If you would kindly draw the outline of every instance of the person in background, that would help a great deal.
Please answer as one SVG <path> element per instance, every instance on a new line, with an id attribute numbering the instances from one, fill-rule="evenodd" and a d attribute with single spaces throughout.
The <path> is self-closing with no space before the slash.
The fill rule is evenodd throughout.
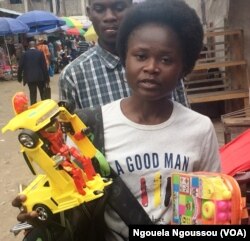
<path id="1" fill-rule="evenodd" d="M 19 62 L 23 53 L 24 53 L 24 48 L 22 44 L 23 43 L 18 42 L 17 44 L 16 42 L 16 56 L 17 62 Z"/>
<path id="2" fill-rule="evenodd" d="M 78 49 L 78 54 L 80 55 L 87 51 L 88 50 L 90 46 L 86 41 L 84 37 L 85 36 L 79 36 Z"/>
<path id="3" fill-rule="evenodd" d="M 71 46 L 71 51 L 70 55 L 72 59 L 72 60 L 76 59 L 78 55 L 78 50 L 77 52 L 78 48 L 76 39 L 74 36 L 70 38 Z"/>
<path id="4" fill-rule="evenodd" d="M 11 39 L 8 41 L 7 42 L 8 53 L 10 57 L 15 56 L 16 56 L 16 49 L 14 44 L 13 39 Z M 11 64 L 10 62 L 9 64 Z"/>
<path id="5" fill-rule="evenodd" d="M 0 46 L 0 70 L 4 69 L 3 68 L 6 64 L 6 57 L 4 49 Z"/>
<path id="6" fill-rule="evenodd" d="M 49 72 L 50 76 L 53 76 L 55 72 L 55 65 L 57 60 L 56 57 L 56 53 L 54 44 L 51 38 L 48 38 L 48 47 L 50 54 L 50 61 Z"/>
<path id="7" fill-rule="evenodd" d="M 70 56 L 71 52 L 72 44 L 70 38 L 68 36 L 64 36 L 66 37 L 62 38 L 63 42 L 62 46 L 64 50 L 65 46 L 68 50 L 68 53 Z"/>
<path id="8" fill-rule="evenodd" d="M 60 69 L 63 70 L 65 66 L 67 66 L 70 62 L 72 60 L 71 58 L 71 54 L 70 56 L 69 51 L 66 45 L 65 45 L 63 49 L 61 50 L 59 54 L 60 54 Z"/>
<path id="9" fill-rule="evenodd" d="M 47 69 L 49 68 L 51 55 L 48 47 L 46 43 L 45 45 L 45 40 L 43 38 L 39 38 L 38 40 L 37 49 L 43 53 L 46 61 Z"/>
<path id="10" fill-rule="evenodd" d="M 116 38 L 121 22 L 126 14 L 127 10 L 132 6 L 132 0 L 88 0 L 87 12 L 90 19 L 98 36 L 98 43 L 80 56 L 66 67 L 59 77 L 59 98 L 74 103 L 77 108 L 83 108 L 106 104 L 123 97 L 126 97 L 130 95 L 130 90 L 127 83 L 124 69 L 117 54 L 116 47 Z M 184 89 L 182 80 L 179 80 L 177 87 L 173 92 L 173 98 L 184 105 L 188 106 L 186 95 Z"/>
<path id="11" fill-rule="evenodd" d="M 36 46 L 35 41 L 30 41 L 29 44 L 29 49 L 25 52 L 22 55 L 19 63 L 18 70 L 18 81 L 28 85 L 30 96 L 30 103 L 31 105 L 37 102 L 37 88 L 39 89 L 41 100 L 45 99 L 44 98 L 44 90 L 45 86 L 49 81 L 49 76 L 45 58 L 42 52 L 36 49 Z"/>

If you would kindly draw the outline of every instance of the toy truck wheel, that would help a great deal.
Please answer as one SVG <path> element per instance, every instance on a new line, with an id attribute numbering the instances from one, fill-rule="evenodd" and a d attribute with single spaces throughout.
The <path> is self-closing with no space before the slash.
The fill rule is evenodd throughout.
<path id="1" fill-rule="evenodd" d="M 38 214 L 38 219 L 43 222 L 47 221 L 51 218 L 52 214 L 51 210 L 46 206 L 42 204 L 38 204 L 34 206 L 33 210 L 37 212 Z"/>
<path id="2" fill-rule="evenodd" d="M 35 147 L 38 143 L 39 139 L 38 135 L 34 132 L 30 130 L 24 129 L 24 131 L 23 129 L 19 135 L 18 134 L 18 139 L 21 144 L 25 147 L 31 149 Z"/>

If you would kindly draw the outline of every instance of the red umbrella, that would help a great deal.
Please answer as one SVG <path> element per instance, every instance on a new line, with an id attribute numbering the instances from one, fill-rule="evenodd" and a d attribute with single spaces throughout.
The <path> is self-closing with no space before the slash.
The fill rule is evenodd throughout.
<path id="1" fill-rule="evenodd" d="M 70 28 L 65 31 L 67 35 L 76 35 L 76 36 L 80 35 L 84 35 L 85 31 L 81 29 L 75 28 Z"/>

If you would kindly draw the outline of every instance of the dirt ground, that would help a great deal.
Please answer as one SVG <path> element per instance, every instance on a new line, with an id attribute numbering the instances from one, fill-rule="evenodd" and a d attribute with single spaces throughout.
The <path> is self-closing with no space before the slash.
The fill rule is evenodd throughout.
<path id="1" fill-rule="evenodd" d="M 18 192 L 18 188 L 19 184 L 28 184 L 34 177 L 30 172 L 20 152 L 19 143 L 17 139 L 17 132 L 7 132 L 4 134 L 0 131 L 0 188 L 1 192 L 0 199 L 0 240 L 13 241 L 22 240 L 23 236 L 21 232 L 16 238 L 9 230 L 12 226 L 17 223 L 16 216 L 19 211 L 11 206 L 11 202 Z M 19 91 L 23 91 L 28 94 L 28 88 L 19 83 L 15 80 L 11 80 L 5 81 L 0 80 L 0 130 L 11 119 L 14 115 L 11 104 L 11 99 L 14 94 Z M 51 79 L 52 99 L 58 100 L 58 90 L 57 86 L 58 82 L 58 75 L 56 75 Z M 38 94 L 38 101 L 40 97 Z"/>
<path id="2" fill-rule="evenodd" d="M 17 132 L 8 132 L 4 134 L 0 133 L 0 167 L 0 188 L 1 192 L 0 199 L 0 240 L 13 241 L 22 240 L 23 236 L 22 233 L 16 237 L 9 231 L 12 226 L 17 223 L 16 217 L 19 210 L 11 206 L 11 202 L 18 192 L 18 184 L 28 184 L 34 177 L 30 172 L 22 156 L 19 151 L 19 144 L 17 138 Z M 28 95 L 28 90 L 27 86 L 23 87 L 18 81 L 11 80 L 9 81 L 0 81 L 0 130 L 14 115 L 11 104 L 11 99 L 14 94 L 19 91 L 25 91 Z M 52 97 L 54 100 L 58 100 L 58 90 L 57 86 L 58 82 L 58 75 L 55 75 L 51 80 Z M 223 134 L 220 122 L 214 120 L 215 128 L 221 145 L 223 142 Z"/>

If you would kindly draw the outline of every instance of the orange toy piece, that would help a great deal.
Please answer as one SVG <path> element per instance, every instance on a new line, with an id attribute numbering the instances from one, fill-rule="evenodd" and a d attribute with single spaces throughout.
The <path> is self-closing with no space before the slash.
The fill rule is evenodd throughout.
<path id="1" fill-rule="evenodd" d="M 70 152 L 75 159 L 75 160 L 79 161 L 82 165 L 82 167 L 84 170 L 87 176 L 88 180 L 93 180 L 93 178 L 96 174 L 96 173 L 93 166 L 90 158 L 83 156 L 81 156 L 79 152 L 78 152 L 76 148 L 72 147 L 70 148 Z"/>
<path id="2" fill-rule="evenodd" d="M 29 101 L 27 95 L 23 92 L 17 92 L 13 97 L 12 99 L 12 103 L 13 109 L 16 115 L 17 114 L 18 114 L 28 109 L 28 103 Z"/>
<path id="3" fill-rule="evenodd" d="M 66 160 L 65 160 L 58 166 L 62 166 L 62 168 L 72 176 L 76 187 L 78 192 L 83 195 L 87 194 L 86 193 L 83 188 L 87 187 L 86 186 L 86 184 L 83 178 L 82 171 L 78 168 L 74 167 L 74 166 L 70 161 Z"/>

